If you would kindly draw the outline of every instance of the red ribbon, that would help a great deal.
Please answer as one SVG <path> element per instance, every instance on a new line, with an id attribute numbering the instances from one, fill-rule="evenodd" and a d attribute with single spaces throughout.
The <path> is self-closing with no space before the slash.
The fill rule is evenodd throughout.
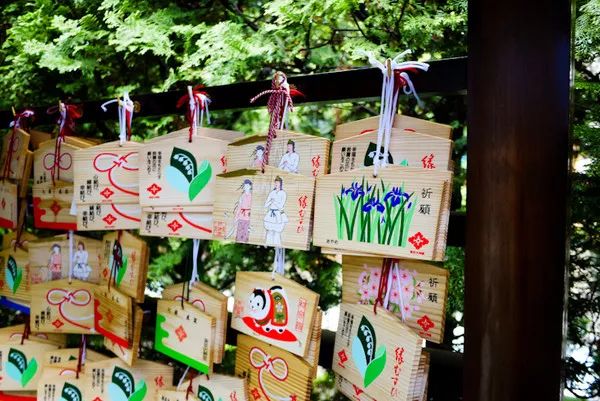
<path id="1" fill-rule="evenodd" d="M 55 180 L 60 178 L 60 173 L 61 145 L 65 140 L 65 136 L 75 134 L 74 128 L 75 124 L 74 120 L 81 118 L 83 113 L 79 105 L 65 104 L 61 102 L 58 106 L 49 107 L 46 113 L 51 114 L 59 113 L 59 117 L 56 124 L 59 126 L 59 132 L 55 144 L 54 161 L 52 165 L 51 173 L 53 185 L 55 184 Z"/>
<path id="2" fill-rule="evenodd" d="M 383 306 L 383 299 L 387 290 L 388 286 L 388 279 L 390 270 L 393 265 L 395 260 L 391 258 L 384 258 L 382 264 L 381 276 L 380 276 L 378 292 L 377 298 L 375 299 L 374 306 L 374 314 L 377 314 L 377 306 L 379 305 Z"/>
<path id="3" fill-rule="evenodd" d="M 194 127 L 193 126 L 194 122 L 197 117 L 195 114 L 195 108 L 191 108 L 189 103 L 190 101 L 190 97 L 187 93 L 177 101 L 176 107 L 180 108 L 187 104 L 186 117 L 190 127 L 189 130 L 189 142 L 193 141 L 192 140 L 193 132 Z M 197 90 L 204 87 L 204 85 L 200 84 L 192 88 L 192 93 L 195 101 L 199 106 L 200 110 L 205 110 L 206 105 L 200 95 L 202 95 L 208 98 L 207 92 Z"/>

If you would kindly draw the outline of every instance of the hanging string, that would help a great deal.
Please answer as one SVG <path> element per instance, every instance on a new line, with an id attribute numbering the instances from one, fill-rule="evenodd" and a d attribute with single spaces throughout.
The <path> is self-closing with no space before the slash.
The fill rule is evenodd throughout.
<path id="1" fill-rule="evenodd" d="M 63 103 L 60 100 L 58 106 L 50 107 L 47 111 L 48 114 L 54 114 L 58 112 L 59 116 L 57 123 L 59 130 L 55 143 L 54 160 L 51 167 L 51 174 L 53 185 L 55 185 L 56 180 L 60 179 L 61 146 L 64 141 L 66 136 L 74 134 L 74 128 L 75 124 L 74 120 L 79 118 L 82 116 L 82 112 L 79 106 Z"/>
<path id="2" fill-rule="evenodd" d="M 383 308 L 389 309 L 389 303 L 393 289 L 394 282 L 394 278 L 396 279 L 396 283 L 399 293 L 399 300 L 401 312 L 401 318 L 403 322 L 406 320 L 406 313 L 404 304 L 404 300 L 402 292 L 402 286 L 400 277 L 399 264 L 398 259 L 393 259 L 391 263 L 393 267 L 389 271 L 388 273 L 386 293 L 383 304 Z"/>
<path id="3" fill-rule="evenodd" d="M 31 332 L 30 326 L 30 322 L 29 318 L 27 318 L 24 323 L 24 329 L 21 338 L 21 343 L 19 344 L 23 345 L 25 340 L 28 339 Z"/>
<path id="4" fill-rule="evenodd" d="M 285 273 L 285 248 L 279 247 L 275 247 L 274 249 L 275 251 L 273 267 L 272 272 L 272 280 L 274 280 L 276 274 L 284 275 Z"/>
<path id="5" fill-rule="evenodd" d="M 85 334 L 81 334 L 81 343 L 79 349 L 78 361 L 77 366 L 76 375 L 76 379 L 79 379 L 79 373 L 81 372 L 82 368 L 82 367 L 85 363 L 87 346 L 87 343 Z"/>
<path id="6" fill-rule="evenodd" d="M 190 286 L 194 283 L 200 281 L 200 279 L 198 271 L 198 258 L 200 246 L 200 240 L 198 239 L 193 239 L 192 267 L 192 270 L 189 282 Z"/>
<path id="7" fill-rule="evenodd" d="M 119 134 L 119 141 L 121 146 L 127 141 L 131 140 L 131 129 L 132 119 L 135 108 L 134 102 L 130 98 L 127 90 L 123 95 L 122 100 L 118 98 L 108 101 L 102 104 L 101 107 L 104 112 L 108 112 L 106 106 L 113 103 L 118 103 Z"/>
<path id="8" fill-rule="evenodd" d="M 114 279 L 115 288 L 117 285 L 117 279 L 119 272 L 123 265 L 123 253 L 121 244 L 122 230 L 119 230 L 113 246 L 112 254 L 113 258 L 110 274 L 108 281 L 108 289 L 110 292 L 111 283 Z"/>
<path id="9" fill-rule="evenodd" d="M 380 101 L 380 110 L 376 152 L 373 165 L 374 169 L 373 176 L 377 176 L 379 167 L 386 167 L 388 160 L 389 147 L 392 127 L 397 110 L 399 93 L 401 87 L 405 95 L 413 95 L 421 108 L 423 104 L 417 93 L 413 83 L 408 72 L 417 73 L 420 71 L 427 71 L 430 66 L 426 63 L 412 61 L 398 62 L 398 60 L 411 53 L 409 49 L 392 59 L 388 59 L 383 63 L 377 60 L 371 52 L 361 52 L 367 56 L 372 66 L 380 69 L 383 75 L 381 96 Z M 380 153 L 383 145 L 383 155 Z"/>
<path id="10" fill-rule="evenodd" d="M 186 400 L 188 399 L 190 394 L 193 394 L 193 382 L 197 375 L 197 371 L 193 371 L 192 378 L 191 376 L 190 382 L 186 391 Z"/>
<path id="11" fill-rule="evenodd" d="M 267 108 L 270 115 L 270 121 L 266 144 L 262 164 L 262 169 L 264 173 L 264 168 L 268 163 L 269 155 L 273 139 L 276 139 L 276 129 L 283 129 L 288 110 L 293 111 L 293 105 L 292 96 L 305 96 L 300 92 L 288 84 L 286 75 L 279 71 L 274 74 L 270 90 L 266 90 L 261 92 L 250 100 L 250 103 L 254 103 L 258 99 L 266 94 L 270 94 L 267 104 Z"/>
<path id="12" fill-rule="evenodd" d="M 70 285 L 72 283 L 73 265 L 73 255 L 74 235 L 74 230 L 69 230 L 68 234 L 69 244 L 69 268 L 68 281 Z"/>
<path id="13" fill-rule="evenodd" d="M 180 391 L 180 389 L 187 375 L 190 368 L 190 367 L 186 365 L 186 368 L 183 374 L 180 379 L 176 388 L 177 391 Z"/>
<path id="14" fill-rule="evenodd" d="M 178 101 L 176 105 L 177 108 L 182 108 L 187 102 L 186 118 L 189 124 L 189 142 L 192 142 L 192 138 L 197 135 L 197 129 L 203 125 L 204 114 L 206 111 L 206 118 L 208 123 L 210 124 L 210 116 L 208 106 L 211 101 L 206 92 L 197 90 L 203 87 L 203 85 L 197 85 L 196 87 L 188 86 L 187 89 L 187 94 L 181 97 Z"/>
<path id="15" fill-rule="evenodd" d="M 16 151 L 17 133 L 17 129 L 21 128 L 24 120 L 33 116 L 34 112 L 31 110 L 25 110 L 20 113 L 15 113 L 13 121 L 9 125 L 12 129 L 11 135 L 9 139 L 8 147 L 7 152 L 7 156 L 4 163 L 2 176 L 3 180 L 10 178 L 10 174 L 12 173 L 11 168 L 14 154 Z"/>
<path id="16" fill-rule="evenodd" d="M 378 305 L 384 306 L 384 296 L 388 286 L 388 281 L 389 273 L 392 264 L 392 260 L 388 258 L 383 259 L 379 284 L 377 297 L 374 303 L 374 314 L 377 314 L 377 309 Z"/>

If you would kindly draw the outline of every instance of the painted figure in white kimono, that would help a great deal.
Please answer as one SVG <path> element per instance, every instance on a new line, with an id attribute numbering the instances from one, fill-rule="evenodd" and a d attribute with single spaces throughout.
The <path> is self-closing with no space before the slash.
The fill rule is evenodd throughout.
<path id="1" fill-rule="evenodd" d="M 295 142 L 291 140 L 288 140 L 287 145 L 287 151 L 282 157 L 279 163 L 278 167 L 283 170 L 289 172 L 294 173 L 298 173 L 299 155 L 295 151 Z"/>
<path id="2" fill-rule="evenodd" d="M 73 261 L 73 277 L 80 280 L 87 280 L 89 277 L 92 270 L 91 266 L 88 263 L 89 255 L 88 251 L 85 250 L 85 246 L 83 242 L 79 241 L 77 246 L 77 250 L 74 254 Z"/>
<path id="3" fill-rule="evenodd" d="M 264 206 L 266 209 L 266 213 L 264 219 L 264 226 L 266 230 L 266 240 L 264 244 L 274 246 L 281 246 L 281 235 L 288 221 L 288 218 L 284 210 L 287 197 L 286 193 L 283 189 L 283 181 L 281 177 L 277 176 L 274 181 L 274 189 L 269 193 Z"/>
<path id="4" fill-rule="evenodd" d="M 263 167 L 264 157 L 264 153 L 265 149 L 263 145 L 258 145 L 253 152 L 251 156 L 251 163 L 250 167 L 254 167 L 255 168 L 259 167 Z"/>

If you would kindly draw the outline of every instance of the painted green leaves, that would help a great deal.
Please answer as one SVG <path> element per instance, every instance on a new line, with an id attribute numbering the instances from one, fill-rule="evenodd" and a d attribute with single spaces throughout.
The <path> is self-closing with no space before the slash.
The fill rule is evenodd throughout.
<path id="1" fill-rule="evenodd" d="M 15 294 L 19 287 L 21 283 L 23 274 L 23 269 L 17 266 L 15 259 L 11 256 L 9 256 L 7 262 L 5 269 L 5 280 L 12 293 Z"/>
<path id="2" fill-rule="evenodd" d="M 76 387 L 73 385 L 69 383 L 64 383 L 64 384 L 59 401 L 83 401 L 82 395 L 80 390 Z"/>
<path id="3" fill-rule="evenodd" d="M 363 383 L 364 387 L 368 387 L 384 370 L 386 361 L 386 350 L 385 346 L 376 347 L 377 343 L 375 330 L 369 321 L 363 316 L 360 322 L 357 333 L 352 342 L 352 357 L 355 365 L 363 378 Z"/>
<path id="4" fill-rule="evenodd" d="M 191 152 L 174 146 L 170 159 L 170 163 L 165 172 L 168 182 L 179 191 L 187 193 L 190 201 L 193 201 L 209 182 L 212 176 L 212 168 L 209 162 L 205 160 L 198 165 L 195 158 Z"/>
<path id="5" fill-rule="evenodd" d="M 197 395 L 200 401 L 215 401 L 214 397 L 211 391 L 207 388 L 201 385 L 199 385 Z"/>
<path id="6" fill-rule="evenodd" d="M 28 362 L 24 353 L 16 349 L 10 348 L 6 364 L 6 369 L 8 376 L 19 383 L 24 389 L 38 371 L 38 365 L 36 360 L 34 357 Z"/>
<path id="7" fill-rule="evenodd" d="M 136 386 L 132 374 L 128 371 L 117 366 L 115 366 L 112 376 L 112 379 L 108 389 L 109 394 L 111 401 L 142 401 L 146 395 L 147 391 L 146 383 L 142 380 Z"/>

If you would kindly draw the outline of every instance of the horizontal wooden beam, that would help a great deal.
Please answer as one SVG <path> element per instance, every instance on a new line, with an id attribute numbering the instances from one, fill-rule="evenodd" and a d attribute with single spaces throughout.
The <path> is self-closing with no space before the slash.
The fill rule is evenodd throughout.
<path id="1" fill-rule="evenodd" d="M 294 99 L 295 104 L 342 102 L 346 101 L 376 99 L 380 97 L 381 85 L 381 72 L 374 68 L 359 68 L 331 72 L 288 77 L 288 81 L 306 96 Z M 429 71 L 411 75 L 412 79 L 420 95 L 442 94 L 446 95 L 466 93 L 467 57 L 454 58 L 431 61 Z M 229 84 L 204 88 L 212 100 L 210 111 L 253 108 L 266 105 L 267 97 L 263 97 L 252 105 L 249 100 L 261 91 L 270 88 L 270 80 Z M 159 93 L 138 95 L 134 93 L 130 94 L 131 98 L 139 103 L 141 108 L 137 116 L 145 117 L 180 114 L 185 111 L 176 107 L 177 100 L 185 93 L 184 89 Z M 100 105 L 110 99 L 72 102 L 76 104 L 80 104 L 83 110 L 83 117 L 77 122 L 88 122 L 115 119 L 116 113 L 103 112 Z M 35 112 L 34 125 L 45 125 L 55 123 L 57 117 L 46 113 L 49 106 L 18 105 L 20 109 L 26 106 Z M 6 127 L 13 118 L 11 110 L 0 111 L 0 126 Z M 113 103 L 110 107 L 116 107 Z"/>

